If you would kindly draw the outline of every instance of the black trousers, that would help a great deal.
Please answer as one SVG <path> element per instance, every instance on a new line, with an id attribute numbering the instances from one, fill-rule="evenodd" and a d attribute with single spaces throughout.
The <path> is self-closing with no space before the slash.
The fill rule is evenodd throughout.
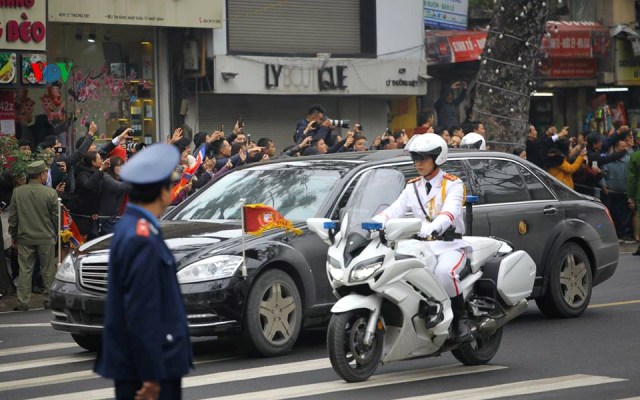
<path id="1" fill-rule="evenodd" d="M 136 393 L 142 386 L 142 381 L 133 381 L 115 380 L 115 394 L 117 400 L 130 400 L 135 399 Z M 160 381 L 160 386 L 161 386 L 158 400 L 181 400 L 181 379 L 173 379 L 175 380 Z"/>

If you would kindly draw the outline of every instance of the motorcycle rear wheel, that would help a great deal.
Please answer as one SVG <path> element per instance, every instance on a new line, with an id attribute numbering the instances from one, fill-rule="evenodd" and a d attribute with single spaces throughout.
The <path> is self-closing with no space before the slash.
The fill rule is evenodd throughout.
<path id="1" fill-rule="evenodd" d="M 502 326 L 491 336 L 477 337 L 473 340 L 462 344 L 452 351 L 453 356 L 464 365 L 470 366 L 486 364 L 495 356 L 500 346 L 502 335 Z"/>
<path id="2" fill-rule="evenodd" d="M 334 371 L 347 382 L 361 382 L 366 380 L 375 373 L 381 359 L 383 348 L 383 333 L 377 329 L 370 347 L 363 343 L 367 323 L 369 316 L 369 310 L 355 310 L 333 315 L 329 324 L 327 336 L 327 344 L 330 360 Z"/>

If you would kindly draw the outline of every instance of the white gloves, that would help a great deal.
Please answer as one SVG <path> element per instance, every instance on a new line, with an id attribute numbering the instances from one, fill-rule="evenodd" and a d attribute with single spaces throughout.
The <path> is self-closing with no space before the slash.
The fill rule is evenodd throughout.
<path id="1" fill-rule="evenodd" d="M 425 238 L 432 235 L 437 234 L 439 233 L 436 228 L 431 223 L 423 222 L 420 231 L 417 235 L 421 238 Z"/>

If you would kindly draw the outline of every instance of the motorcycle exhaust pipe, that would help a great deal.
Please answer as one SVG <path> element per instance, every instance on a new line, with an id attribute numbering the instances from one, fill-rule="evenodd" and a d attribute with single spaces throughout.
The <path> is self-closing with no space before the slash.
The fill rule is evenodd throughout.
<path id="1" fill-rule="evenodd" d="M 499 319 L 488 318 L 479 325 L 478 330 L 482 335 L 490 336 L 494 334 L 498 329 L 514 319 L 526 311 L 528 304 L 527 299 L 523 299 L 513 306 L 505 310 L 506 315 Z"/>

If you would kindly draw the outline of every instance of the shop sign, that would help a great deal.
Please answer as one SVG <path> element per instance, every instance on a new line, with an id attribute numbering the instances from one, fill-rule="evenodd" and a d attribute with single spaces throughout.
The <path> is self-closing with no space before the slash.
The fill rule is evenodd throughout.
<path id="1" fill-rule="evenodd" d="M 0 48 L 4 50 L 19 50 L 46 51 L 46 0 L 0 0 Z"/>
<path id="2" fill-rule="evenodd" d="M 48 15 L 51 22 L 135 25 L 195 28 L 221 28 L 223 17 L 223 0 L 112 0 L 108 1 L 100 0 L 57 0 L 49 2 Z"/>
<path id="3" fill-rule="evenodd" d="M 437 29 L 443 29 L 464 30 L 467 28 L 468 0 L 424 0 L 424 23 L 426 27 Z"/>
<path id="4" fill-rule="evenodd" d="M 591 79 L 595 77 L 596 73 L 596 59 L 592 58 L 584 59 L 549 58 L 551 59 L 541 60 L 542 65 L 538 66 L 536 71 L 538 76 L 549 78 L 570 78 Z"/>
<path id="5" fill-rule="evenodd" d="M 625 39 L 616 39 L 615 68 L 615 75 L 616 83 L 620 85 L 640 85 L 640 58 L 635 57 L 632 48 L 631 42 Z"/>
<path id="6" fill-rule="evenodd" d="M 15 92 L 11 90 L 0 91 L 0 133 L 7 135 L 15 135 L 15 121 L 16 117 L 15 106 Z"/>
<path id="7" fill-rule="evenodd" d="M 320 91 L 335 90 L 347 90 L 346 80 L 347 78 L 346 71 L 348 67 L 343 65 L 332 67 L 319 68 L 315 72 L 314 78 L 314 71 L 310 70 L 304 71 L 287 66 L 272 64 L 265 64 L 264 68 L 265 72 L 265 87 L 268 89 L 284 88 L 289 89 L 297 87 L 309 87 L 313 79 L 317 79 L 317 87 Z"/>
<path id="8" fill-rule="evenodd" d="M 391 59 L 379 60 L 375 63 L 362 63 L 347 59 L 333 59 L 327 62 L 313 58 L 295 60 L 279 57 L 242 57 L 217 55 L 214 64 L 214 92 L 222 94 L 314 95 L 405 95 L 409 96 L 424 94 L 426 87 L 426 63 L 419 59 Z"/>
<path id="9" fill-rule="evenodd" d="M 576 58 L 602 57 L 608 55 L 609 51 L 609 34 L 608 29 L 595 22 L 565 21 L 547 21 L 547 29 L 549 36 L 545 35 L 542 40 L 541 49 L 548 54 L 549 57 Z"/>
<path id="10" fill-rule="evenodd" d="M 427 60 L 431 63 L 437 64 L 442 63 L 448 63 L 477 61 L 482 53 L 486 42 L 487 32 L 466 31 L 462 32 L 446 31 L 440 31 L 438 32 L 428 32 L 425 39 L 427 55 Z"/>

